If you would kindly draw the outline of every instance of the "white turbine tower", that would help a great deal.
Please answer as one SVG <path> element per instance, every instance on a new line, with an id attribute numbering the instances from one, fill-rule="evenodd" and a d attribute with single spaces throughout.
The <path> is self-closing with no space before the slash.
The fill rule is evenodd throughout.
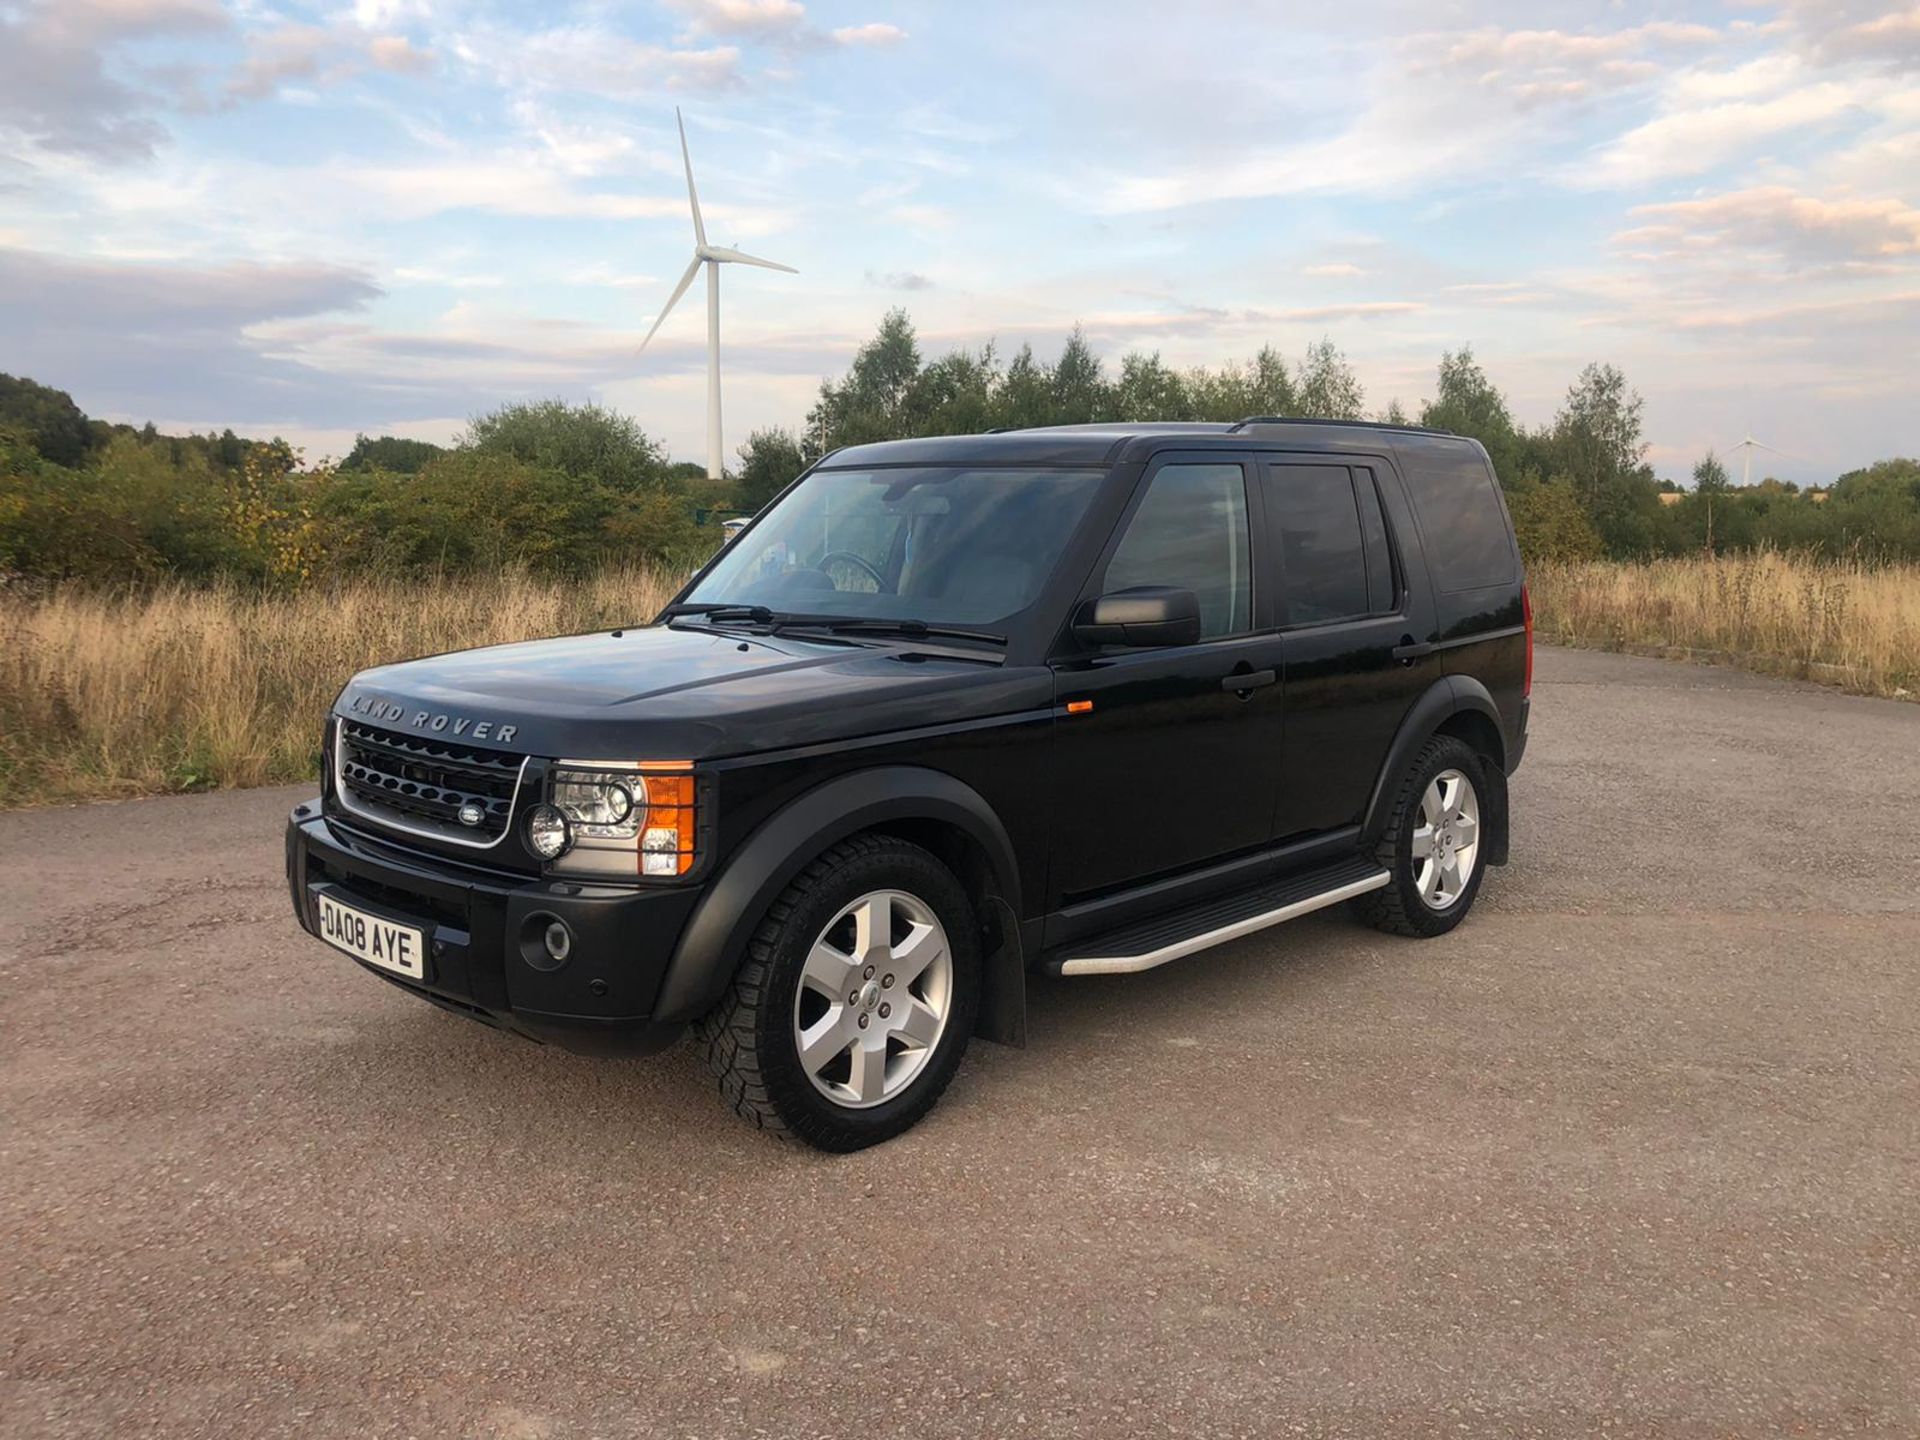
<path id="1" fill-rule="evenodd" d="M 1749 486 L 1751 481 L 1751 463 L 1753 451 L 1757 449 L 1788 458 L 1792 458 L 1773 447 L 1757 440 L 1749 432 L 1744 439 L 1729 449 L 1743 451 L 1743 475 L 1742 484 L 1743 488 Z"/>
<path id="2" fill-rule="evenodd" d="M 708 476 L 716 480 L 722 477 L 721 383 L 719 365 L 719 269 L 723 263 L 740 263 L 790 273 L 800 273 L 792 267 L 753 256 L 734 248 L 708 244 L 693 177 L 683 121 L 676 106 L 676 111 L 696 243 L 690 264 L 659 313 L 640 348 L 643 352 L 669 313 L 691 285 L 702 264 L 707 267 L 708 362 Z"/>

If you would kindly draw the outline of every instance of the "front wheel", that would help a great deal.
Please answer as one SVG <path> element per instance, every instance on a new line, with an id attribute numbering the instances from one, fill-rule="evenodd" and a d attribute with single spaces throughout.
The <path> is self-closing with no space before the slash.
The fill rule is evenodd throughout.
<path id="1" fill-rule="evenodd" d="M 1417 937 L 1438 936 L 1458 925 L 1472 905 L 1482 880 L 1485 781 L 1482 758 L 1462 741 L 1449 736 L 1436 736 L 1426 745 L 1402 777 L 1375 855 L 1391 877 L 1389 884 L 1362 897 L 1355 903 L 1362 918 L 1381 930 Z"/>
<path id="2" fill-rule="evenodd" d="M 727 994 L 701 1024 L 700 1035 L 724 1096 L 738 1113 L 758 1125 L 829 1151 L 851 1151 L 891 1138 L 913 1125 L 933 1107 L 960 1064 L 978 1005 L 980 961 L 971 907 L 959 882 L 931 853 L 890 836 L 864 835 L 841 842 L 810 864 L 769 909 Z"/>

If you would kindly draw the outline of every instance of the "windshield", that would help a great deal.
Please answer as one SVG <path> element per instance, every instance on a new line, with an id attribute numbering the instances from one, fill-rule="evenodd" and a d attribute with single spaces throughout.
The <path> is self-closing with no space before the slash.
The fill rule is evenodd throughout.
<path id="1" fill-rule="evenodd" d="M 1083 516 L 1101 478 L 1101 471 L 978 469 L 944 466 L 870 470 L 819 470 L 810 475 L 727 549 L 685 601 L 690 604 L 740 604 L 817 615 L 975 625 L 1008 618 L 1032 604 Z"/>

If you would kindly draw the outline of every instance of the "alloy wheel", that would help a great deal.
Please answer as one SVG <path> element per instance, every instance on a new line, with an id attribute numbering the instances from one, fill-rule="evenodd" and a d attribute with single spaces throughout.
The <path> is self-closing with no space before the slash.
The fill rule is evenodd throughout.
<path id="1" fill-rule="evenodd" d="M 1445 911 L 1459 901 L 1474 875 L 1480 841 L 1480 810 L 1476 791 L 1470 779 L 1459 769 L 1448 769 L 1435 776 L 1421 798 L 1420 811 L 1411 838 L 1411 854 L 1415 870 L 1415 885 L 1424 904 L 1433 911 Z"/>
<path id="2" fill-rule="evenodd" d="M 943 1036 L 953 1003 L 954 973 L 947 933 L 929 905 L 906 891 L 880 890 L 863 894 L 842 908 L 815 938 L 801 972 L 792 1017 L 793 1042 L 801 1067 L 817 1090 L 838 1106 L 864 1110 L 902 1094 L 923 1070 Z"/>

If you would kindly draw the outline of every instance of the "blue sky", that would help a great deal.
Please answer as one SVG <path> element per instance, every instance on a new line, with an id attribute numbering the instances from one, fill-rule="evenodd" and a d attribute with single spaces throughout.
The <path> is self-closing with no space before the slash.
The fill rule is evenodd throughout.
<path id="1" fill-rule="evenodd" d="M 642 357 L 636 349 L 692 247 L 672 114 L 684 107 L 711 238 L 800 267 L 798 277 L 730 266 L 722 290 L 728 450 L 754 425 L 794 422 L 891 305 L 907 306 L 929 351 L 990 340 L 1052 352 L 1076 322 L 1109 360 L 1134 347 L 1183 365 L 1246 357 L 1269 341 L 1291 356 L 1328 334 L 1351 355 L 1374 407 L 1426 397 L 1441 350 L 1470 342 L 1526 422 L 1547 420 L 1581 364 L 1612 360 L 1643 393 L 1655 467 L 1680 476 L 1700 453 L 1752 433 L 1789 454 L 1766 468 L 1805 481 L 1920 444 L 1920 5 L 1819 0 L 1648 5 L 1464 0 L 1076 5 L 763 0 L 518 5 L 386 0 L 314 5 L 207 0 L 0 0 L 0 368 L 67 388 L 90 413 L 172 427 L 282 433 L 316 456 L 343 452 L 357 429 L 448 439 L 471 414 L 509 397 L 591 397 L 633 412 L 684 459 L 704 451 L 704 326 L 697 287 Z"/>

